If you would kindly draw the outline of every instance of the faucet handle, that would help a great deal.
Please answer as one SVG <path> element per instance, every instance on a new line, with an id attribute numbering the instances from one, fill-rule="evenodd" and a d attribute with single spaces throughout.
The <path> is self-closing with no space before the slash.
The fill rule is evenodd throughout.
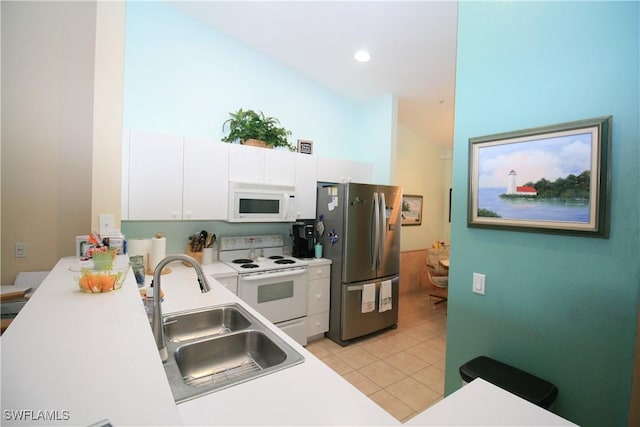
<path id="1" fill-rule="evenodd" d="M 206 292 L 207 288 L 205 284 L 203 282 L 199 276 L 198 279 L 197 278 L 200 288 L 201 292 L 204 293 Z"/>

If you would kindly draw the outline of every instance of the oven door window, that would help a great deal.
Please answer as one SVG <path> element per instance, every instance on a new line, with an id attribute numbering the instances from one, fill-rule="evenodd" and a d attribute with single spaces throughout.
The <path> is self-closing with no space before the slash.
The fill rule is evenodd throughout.
<path id="1" fill-rule="evenodd" d="M 280 211 L 280 199 L 271 199 L 249 198 L 239 198 L 239 214 L 278 214 Z"/>
<path id="2" fill-rule="evenodd" d="M 258 287 L 258 291 L 257 300 L 258 304 L 274 301 L 286 299 L 293 298 L 294 294 L 294 281 L 286 281 L 270 284 L 262 285 Z"/>

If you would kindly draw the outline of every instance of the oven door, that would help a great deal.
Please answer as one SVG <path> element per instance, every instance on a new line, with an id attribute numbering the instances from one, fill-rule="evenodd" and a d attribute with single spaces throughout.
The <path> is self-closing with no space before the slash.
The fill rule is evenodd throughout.
<path id="1" fill-rule="evenodd" d="M 307 272 L 306 268 L 290 268 L 274 272 L 241 274 L 239 278 L 238 289 L 238 296 L 273 323 L 294 319 L 306 316 L 307 292 Z"/>

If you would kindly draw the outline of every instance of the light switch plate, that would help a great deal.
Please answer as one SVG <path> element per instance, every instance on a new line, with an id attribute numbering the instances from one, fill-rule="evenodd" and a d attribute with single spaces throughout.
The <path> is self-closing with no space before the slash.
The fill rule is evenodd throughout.
<path id="1" fill-rule="evenodd" d="M 485 281 L 486 277 L 485 274 L 475 273 L 473 273 L 473 287 L 472 289 L 474 293 L 479 293 L 477 294 L 485 295 Z"/>
<path id="2" fill-rule="evenodd" d="M 25 242 L 16 242 L 14 248 L 14 254 L 15 258 L 23 258 L 27 256 L 27 243 Z"/>
<path id="3" fill-rule="evenodd" d="M 109 235 L 114 229 L 115 218 L 113 214 L 99 214 L 99 233 L 102 235 Z"/>

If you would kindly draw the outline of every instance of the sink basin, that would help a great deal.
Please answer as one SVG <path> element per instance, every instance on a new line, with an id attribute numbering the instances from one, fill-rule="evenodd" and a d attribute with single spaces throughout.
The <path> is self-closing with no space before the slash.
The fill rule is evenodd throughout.
<path id="1" fill-rule="evenodd" d="M 248 319 L 240 313 L 236 307 L 232 306 L 222 306 L 212 309 L 204 309 L 191 312 L 175 314 L 166 316 L 163 321 L 165 336 L 165 340 L 173 342 L 180 342 L 192 340 L 204 337 L 208 337 L 244 329 L 251 325 Z"/>
<path id="2" fill-rule="evenodd" d="M 262 332 L 251 330 L 181 346 L 175 353 L 175 360 L 186 384 L 196 387 L 225 382 L 256 373 L 284 362 L 288 355 Z"/>
<path id="3" fill-rule="evenodd" d="M 230 304 L 168 315 L 163 318 L 169 356 L 164 366 L 176 404 L 193 398 L 239 384 L 304 362 L 304 357 L 278 335 L 239 304 Z"/>

